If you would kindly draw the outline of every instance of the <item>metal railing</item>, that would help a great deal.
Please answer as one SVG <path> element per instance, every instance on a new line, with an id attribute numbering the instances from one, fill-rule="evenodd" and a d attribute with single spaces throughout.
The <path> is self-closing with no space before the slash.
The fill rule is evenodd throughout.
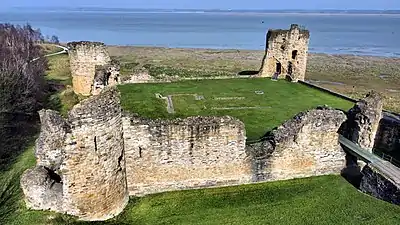
<path id="1" fill-rule="evenodd" d="M 400 161 L 396 159 L 389 155 L 379 151 L 376 151 L 373 153 L 382 159 L 389 162 L 395 166 L 400 168 Z"/>

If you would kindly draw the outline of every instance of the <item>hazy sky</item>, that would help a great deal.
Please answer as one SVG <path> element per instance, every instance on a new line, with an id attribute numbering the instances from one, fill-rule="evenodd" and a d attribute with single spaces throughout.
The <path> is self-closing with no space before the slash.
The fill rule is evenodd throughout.
<path id="1" fill-rule="evenodd" d="M 34 6 L 39 7 L 57 7 L 61 6 L 76 7 L 83 7 L 88 6 L 92 7 L 127 8 L 160 8 L 169 9 L 173 8 L 178 9 L 196 8 L 207 9 L 400 9 L 400 0 L 65 0 L 61 1 L 55 0 L 1 0 L 0 8 L 21 7 L 30 7 Z"/>

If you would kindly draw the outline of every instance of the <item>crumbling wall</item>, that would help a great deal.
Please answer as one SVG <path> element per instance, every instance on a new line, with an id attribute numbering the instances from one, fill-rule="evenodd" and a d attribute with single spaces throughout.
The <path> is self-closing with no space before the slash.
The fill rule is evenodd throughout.
<path id="1" fill-rule="evenodd" d="M 346 120 L 346 116 L 342 111 L 326 108 L 319 108 L 303 113 L 299 114 L 265 136 L 263 141 L 253 144 L 248 145 L 247 149 L 252 158 L 253 182 L 264 181 L 283 180 L 287 179 L 332 174 L 340 174 L 341 170 L 345 167 L 345 153 L 340 146 L 338 142 L 338 131 L 342 123 Z"/>
<path id="2" fill-rule="evenodd" d="M 383 102 L 381 96 L 376 92 L 372 91 L 366 95 L 366 97 L 357 102 L 354 106 L 347 114 L 348 118 L 346 122 L 342 127 L 340 133 L 345 137 L 353 142 L 359 144 L 363 148 L 371 152 L 374 146 L 375 138 L 379 125 L 379 123 L 382 117 L 382 112 Z"/>
<path id="3" fill-rule="evenodd" d="M 398 184 L 389 178 L 386 177 L 378 170 L 372 165 L 368 165 L 363 168 L 362 173 L 363 175 L 360 187 L 360 190 L 365 193 L 375 197 L 382 200 L 398 205 L 400 205 L 400 184 Z"/>
<path id="4" fill-rule="evenodd" d="M 400 155 L 400 119 L 398 116 L 386 114 L 381 120 L 379 124 L 378 130 L 376 135 L 374 147 L 374 150 L 377 150 L 387 154 L 396 155 Z M 399 161 L 400 161 L 400 159 L 395 159 Z"/>
<path id="5" fill-rule="evenodd" d="M 111 59 L 108 53 L 104 44 L 97 42 L 87 42 L 83 41 L 81 42 L 74 42 L 68 43 L 71 74 L 72 74 L 72 78 L 73 88 L 75 93 L 80 94 L 87 96 L 91 94 L 95 73 L 95 67 L 98 65 L 106 65 L 111 63 Z"/>
<path id="6" fill-rule="evenodd" d="M 307 63 L 309 39 L 310 35 L 309 30 L 301 29 L 297 24 L 292 24 L 290 30 L 269 30 L 266 39 L 266 51 L 260 71 L 260 77 L 273 77 L 277 70 L 277 65 L 279 64 L 281 68 L 280 74 L 278 74 L 278 78 L 285 78 L 289 75 L 290 80 L 296 82 L 300 80 L 304 81 L 305 77 Z"/>
<path id="7" fill-rule="evenodd" d="M 115 86 L 121 83 L 120 72 L 120 67 L 119 62 L 115 61 L 113 61 L 109 64 L 103 65 L 96 65 L 95 70 L 95 74 L 93 84 L 92 95 L 97 95 L 101 93 L 105 87 L 110 86 Z"/>
<path id="8" fill-rule="evenodd" d="M 128 194 L 126 180 L 125 158 L 123 152 L 123 135 L 119 94 L 116 89 L 110 89 L 100 95 L 83 101 L 77 105 L 69 112 L 68 119 L 64 119 L 56 112 L 48 110 L 41 112 L 42 130 L 36 146 L 36 154 L 38 161 L 37 167 L 24 173 L 21 180 L 21 186 L 26 197 L 27 206 L 34 209 L 51 210 L 77 216 L 84 220 L 103 220 L 111 218 L 120 213 L 128 202 Z"/>
<path id="9" fill-rule="evenodd" d="M 215 186 L 222 186 L 249 183 L 251 176 L 251 168 L 245 150 L 245 131 L 243 122 L 230 117 L 193 117 L 182 120 L 163 121 L 159 120 L 148 120 L 126 114 L 123 119 L 125 151 L 127 167 L 127 178 L 130 195 L 141 195 L 166 191 Z"/>

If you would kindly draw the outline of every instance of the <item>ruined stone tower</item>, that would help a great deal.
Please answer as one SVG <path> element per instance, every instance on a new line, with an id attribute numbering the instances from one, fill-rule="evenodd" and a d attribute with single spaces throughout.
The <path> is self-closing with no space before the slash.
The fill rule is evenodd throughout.
<path id="1" fill-rule="evenodd" d="M 267 34 L 266 51 L 260 72 L 260 77 L 272 77 L 277 75 L 280 78 L 287 78 L 295 82 L 299 80 L 304 80 L 305 76 L 308 52 L 309 36 L 310 36 L 309 31 L 301 28 L 297 24 L 292 24 L 290 30 L 269 30 Z"/>
<path id="2" fill-rule="evenodd" d="M 97 42 L 89 42 L 83 41 L 81 42 L 74 42 L 68 43 L 70 64 L 71 71 L 72 77 L 73 89 L 75 93 L 80 94 L 86 96 L 90 95 L 93 89 L 94 81 L 96 70 L 96 66 L 102 66 L 107 65 L 111 63 L 111 59 L 108 53 L 104 44 Z"/>
<path id="3" fill-rule="evenodd" d="M 32 209 L 43 210 L 51 210 L 76 216 L 83 220 L 105 220 L 113 217 L 121 212 L 128 203 L 129 195 L 127 187 L 125 159 L 124 154 L 122 116 L 118 92 L 115 88 L 103 94 L 84 100 L 70 111 L 67 119 L 62 118 L 59 113 L 51 110 L 43 110 L 39 112 L 42 126 L 40 135 L 36 143 L 35 153 L 37 160 L 37 166 L 26 171 L 21 178 L 21 186 L 25 195 L 27 206 Z"/>

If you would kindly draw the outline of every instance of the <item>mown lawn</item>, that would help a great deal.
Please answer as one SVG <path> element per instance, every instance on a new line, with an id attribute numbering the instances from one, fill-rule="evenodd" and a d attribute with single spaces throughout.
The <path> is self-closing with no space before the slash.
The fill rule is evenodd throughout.
<path id="1" fill-rule="evenodd" d="M 117 217 L 108 221 L 95 223 L 79 222 L 68 216 L 48 212 L 27 210 L 22 199 L 22 192 L 19 186 L 19 177 L 24 170 L 34 165 L 34 157 L 32 148 L 23 154 L 10 170 L 0 173 L 0 224 L 11 225 L 32 225 L 53 224 L 57 225 L 72 224 L 125 224 L 140 225 L 163 224 L 235 224 L 246 225 L 264 224 L 278 225 L 297 224 L 301 225 L 308 224 L 329 225 L 334 224 L 339 225 L 364 224 L 395 225 L 400 224 L 400 207 L 381 201 L 361 193 L 339 176 L 325 176 L 232 187 L 162 193 L 139 198 L 132 198 L 129 204 L 123 213 Z"/>
<path id="2" fill-rule="evenodd" d="M 212 115 L 216 116 L 229 115 L 237 118 L 245 123 L 248 139 L 251 140 L 258 139 L 268 131 L 280 125 L 300 112 L 322 105 L 327 105 L 331 107 L 347 110 L 354 104 L 344 100 L 320 91 L 305 86 L 301 84 L 287 82 L 283 80 L 276 82 L 269 79 L 261 78 L 251 78 L 249 79 L 207 80 L 189 81 L 182 81 L 174 83 L 152 84 L 132 84 L 119 86 L 122 95 L 121 102 L 124 110 L 136 113 L 144 117 L 151 118 L 184 118 L 190 116 L 203 115 L 201 116 Z M 166 109 L 166 101 L 156 97 L 156 93 L 159 93 L 165 97 L 168 95 L 187 94 L 195 94 L 203 96 L 205 100 L 196 100 L 193 95 L 184 95 L 172 97 L 175 110 L 175 114 L 169 114 Z M 255 91 L 264 91 L 263 95 L 256 94 Z M 260 108 L 249 109 L 244 107 L 258 107 Z M 228 99 L 233 97 L 238 97 L 242 99 Z M 222 108 L 236 108 L 234 109 L 220 109 Z"/>

